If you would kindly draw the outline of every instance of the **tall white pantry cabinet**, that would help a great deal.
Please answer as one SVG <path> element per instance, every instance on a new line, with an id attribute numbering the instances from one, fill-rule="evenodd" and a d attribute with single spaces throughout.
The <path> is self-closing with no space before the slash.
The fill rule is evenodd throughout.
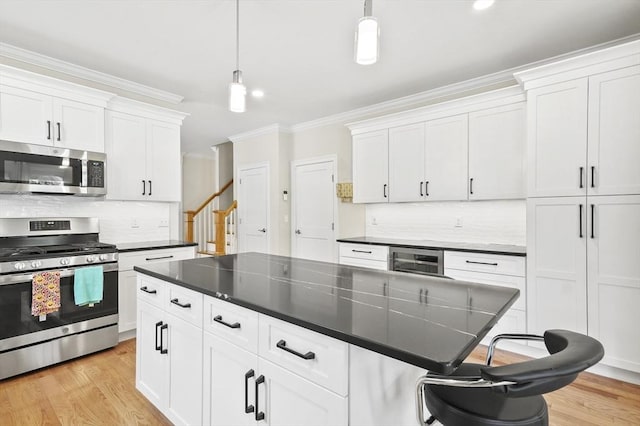
<path id="1" fill-rule="evenodd" d="M 640 373 L 640 312 L 640 168 L 640 42 L 632 42 L 598 52 L 516 74 L 527 90 L 528 136 L 527 269 L 528 332 L 538 334 L 549 328 L 564 328 L 586 333 L 600 340 L 605 348 L 604 364 Z"/>

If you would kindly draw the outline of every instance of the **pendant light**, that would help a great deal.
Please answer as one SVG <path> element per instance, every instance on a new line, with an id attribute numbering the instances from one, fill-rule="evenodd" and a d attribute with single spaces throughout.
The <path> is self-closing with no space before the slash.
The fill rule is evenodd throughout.
<path id="1" fill-rule="evenodd" d="M 233 72 L 233 79 L 229 86 L 229 111 L 241 113 L 246 111 L 246 88 L 242 82 L 242 72 L 239 68 L 239 0 L 236 0 L 236 68 Z"/>
<path id="2" fill-rule="evenodd" d="M 373 64 L 377 62 L 379 54 L 379 26 L 376 18 L 372 16 L 372 0 L 364 0 L 364 16 L 358 22 L 355 37 L 355 60 L 358 64 L 365 65 Z"/>

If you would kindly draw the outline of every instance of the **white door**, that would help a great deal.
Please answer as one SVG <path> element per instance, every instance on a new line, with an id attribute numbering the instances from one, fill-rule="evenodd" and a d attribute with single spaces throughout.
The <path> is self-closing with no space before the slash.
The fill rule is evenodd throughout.
<path id="1" fill-rule="evenodd" d="M 3 85 L 0 89 L 0 139 L 19 142 L 33 143 L 45 145 L 53 145 L 54 133 L 54 126 L 52 114 L 52 97 L 47 95 Z"/>
<path id="2" fill-rule="evenodd" d="M 164 407 L 169 384 L 168 374 L 168 356 L 156 349 L 162 344 L 163 349 L 167 347 L 167 341 L 161 341 L 161 333 L 166 340 L 166 332 L 160 329 L 164 322 L 165 313 L 159 309 L 147 303 L 140 301 L 138 303 L 136 341 L 136 388 L 156 407 Z"/>
<path id="3" fill-rule="evenodd" d="M 239 220 L 238 227 L 238 252 L 254 252 L 269 253 L 269 231 L 268 227 L 269 219 L 269 165 L 264 165 L 242 168 L 238 170 L 238 216 Z"/>
<path id="4" fill-rule="evenodd" d="M 105 130 L 105 113 L 104 108 L 70 100 L 58 98 L 53 98 L 53 114 L 55 126 L 53 130 L 54 140 L 54 145 L 65 148 L 91 151 L 98 152 L 104 152 Z"/>
<path id="5" fill-rule="evenodd" d="M 381 130 L 353 136 L 352 144 L 353 152 L 353 203 L 371 203 L 388 202 L 389 198 L 388 171 L 389 162 L 388 151 L 388 130 Z"/>
<path id="6" fill-rule="evenodd" d="M 456 200 L 467 200 L 468 176 L 468 121 L 467 114 L 466 114 L 425 122 L 425 181 L 424 186 L 425 200 L 429 201 Z"/>
<path id="7" fill-rule="evenodd" d="M 425 144 L 425 127 L 423 122 L 389 129 L 389 202 L 420 201 L 424 198 L 424 166 Z"/>
<path id="8" fill-rule="evenodd" d="M 335 230 L 335 209 L 336 197 L 334 189 L 335 164 L 334 160 L 314 162 L 298 162 L 292 164 L 292 256 L 302 258 L 331 262 L 335 262 L 336 253 Z"/>
<path id="9" fill-rule="evenodd" d="M 527 91 L 527 108 L 528 142 L 527 155 L 528 193 L 528 197 L 586 195 L 587 102 L 588 84 L 587 77 L 577 80 L 560 83 Z"/>
<path id="10" fill-rule="evenodd" d="M 549 329 L 560 328 L 583 333 L 587 333 L 587 294 L 586 290 L 587 250 L 587 210 L 586 197 L 558 197 L 556 198 L 532 198 L 527 201 L 527 311 L 529 333 L 540 334 Z"/>
<path id="11" fill-rule="evenodd" d="M 147 125 L 147 180 L 150 181 L 149 186 L 149 198 L 156 201 L 172 201 L 179 202 L 181 199 L 182 175 L 181 171 L 180 148 L 180 127 L 176 125 L 154 120 L 148 120 Z"/>
<path id="12" fill-rule="evenodd" d="M 146 123 L 144 118 L 122 113 L 106 111 L 106 133 L 107 177 L 106 181 L 108 188 L 107 198 L 119 200 L 134 200 L 149 199 L 146 166 Z"/>
<path id="13" fill-rule="evenodd" d="M 525 198 L 524 166 L 526 141 L 525 136 L 525 106 L 523 102 L 475 112 L 469 114 L 469 200 L 504 199 L 518 199 Z"/>
<path id="14" fill-rule="evenodd" d="M 638 325 L 640 318 L 638 310 L 640 303 L 640 196 L 603 196 L 588 198 L 588 272 L 589 334 L 599 340 L 604 345 L 606 364 L 633 371 L 640 372 L 640 329 Z"/>
<path id="15" fill-rule="evenodd" d="M 589 117 L 588 170 L 589 194 L 607 195 L 640 194 L 640 168 L 638 164 L 640 157 L 640 65 L 593 76 L 589 78 Z"/>

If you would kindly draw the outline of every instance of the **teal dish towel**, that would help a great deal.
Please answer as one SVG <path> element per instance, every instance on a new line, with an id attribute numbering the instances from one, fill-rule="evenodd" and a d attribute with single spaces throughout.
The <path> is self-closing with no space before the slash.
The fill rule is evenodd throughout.
<path id="1" fill-rule="evenodd" d="M 90 267 L 79 268 L 75 270 L 74 279 L 74 300 L 76 305 L 81 306 L 98 303 L 103 300 L 103 287 L 104 283 L 103 270 L 103 266 L 92 266 Z"/>

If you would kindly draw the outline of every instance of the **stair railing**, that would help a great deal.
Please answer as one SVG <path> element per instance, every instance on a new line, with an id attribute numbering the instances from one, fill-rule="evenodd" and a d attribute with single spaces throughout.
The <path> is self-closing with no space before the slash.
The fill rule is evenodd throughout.
<path id="1" fill-rule="evenodd" d="M 215 225 L 216 232 L 215 239 L 216 255 L 223 255 L 236 252 L 236 229 L 237 231 L 236 216 L 237 202 L 235 199 L 232 204 L 225 210 L 217 210 L 213 212 L 215 220 Z"/>
<path id="2" fill-rule="evenodd" d="M 198 251 L 203 252 L 207 252 L 207 242 L 213 238 L 214 226 L 213 216 L 214 206 L 214 199 L 224 193 L 233 183 L 233 178 L 219 190 L 206 199 L 197 209 L 185 211 L 186 217 L 186 225 L 185 240 L 188 242 L 198 242 Z"/>

